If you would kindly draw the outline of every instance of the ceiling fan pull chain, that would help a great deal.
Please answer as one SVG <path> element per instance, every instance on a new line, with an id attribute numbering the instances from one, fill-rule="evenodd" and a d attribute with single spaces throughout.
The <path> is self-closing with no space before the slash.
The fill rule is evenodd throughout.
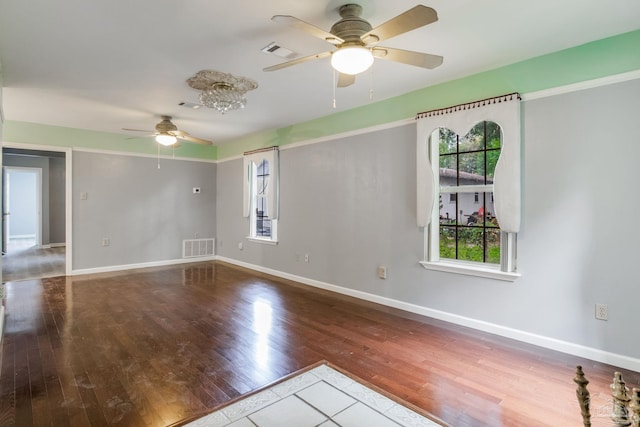
<path id="1" fill-rule="evenodd" d="M 332 105 L 333 109 L 336 109 L 336 70 L 332 68 L 332 75 L 333 79 L 332 83 L 333 97 L 333 101 Z"/>
<path id="2" fill-rule="evenodd" d="M 157 169 L 160 169 L 160 148 L 159 144 L 156 144 L 157 148 Z"/>
<path id="3" fill-rule="evenodd" d="M 370 73 L 370 83 L 369 100 L 372 101 L 373 101 L 374 89 L 374 75 L 373 68 L 372 66 Z"/>

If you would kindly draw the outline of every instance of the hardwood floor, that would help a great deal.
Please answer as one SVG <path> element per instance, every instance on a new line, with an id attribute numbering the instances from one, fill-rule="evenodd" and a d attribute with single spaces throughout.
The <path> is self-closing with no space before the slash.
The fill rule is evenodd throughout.
<path id="1" fill-rule="evenodd" d="M 17 239 L 9 241 L 7 254 L 2 255 L 2 281 L 6 282 L 29 279 L 59 276 L 65 274 L 65 261 L 66 248 L 62 246 L 50 248 L 43 248 L 37 247 L 34 239 Z"/>
<path id="2" fill-rule="evenodd" d="M 0 368 L 0 426 L 166 426 L 202 413 L 320 360 L 326 360 L 456 426 L 581 426 L 573 379 L 576 364 L 582 364 L 591 383 L 593 425 L 610 425 L 609 384 L 617 368 L 323 291 L 221 263 L 200 263 L 116 273 L 31 280 L 6 284 L 6 320 Z M 629 386 L 640 384 L 640 374 L 621 369 Z"/>

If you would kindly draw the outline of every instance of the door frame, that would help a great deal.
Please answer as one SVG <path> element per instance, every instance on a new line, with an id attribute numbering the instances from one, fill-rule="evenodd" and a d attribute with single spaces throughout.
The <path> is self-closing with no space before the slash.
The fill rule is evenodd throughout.
<path id="1" fill-rule="evenodd" d="M 42 169 L 33 167 L 11 166 L 5 166 L 3 169 L 3 181 L 3 185 L 5 185 L 5 191 L 11 188 L 6 184 L 10 185 L 10 181 L 6 180 L 11 171 L 20 172 L 33 172 L 36 176 L 36 186 L 35 190 L 36 202 L 36 246 L 40 248 L 42 245 L 43 213 L 42 198 Z M 7 230 L 9 229 L 9 225 L 11 221 L 10 210 L 6 220 L 7 222 Z M 7 201 L 10 196 L 10 191 L 7 194 Z M 5 236 L 8 242 L 9 236 Z M 3 211 L 6 209 L 3 205 Z"/>
<path id="2" fill-rule="evenodd" d="M 7 142 L 3 142 L 1 148 L 11 148 L 35 151 L 44 151 L 61 152 L 65 153 L 65 244 L 66 248 L 65 267 L 65 276 L 71 276 L 73 271 L 72 264 L 73 239 L 72 220 L 72 162 L 72 148 L 55 146 L 30 144 Z"/>

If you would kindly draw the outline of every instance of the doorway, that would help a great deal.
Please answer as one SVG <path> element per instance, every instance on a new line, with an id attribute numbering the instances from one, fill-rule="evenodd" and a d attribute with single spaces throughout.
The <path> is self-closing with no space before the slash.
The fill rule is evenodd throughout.
<path id="1" fill-rule="evenodd" d="M 4 205 L 3 218 L 3 239 L 2 246 L 4 255 L 42 246 L 42 238 L 41 234 L 42 226 L 42 170 L 38 168 L 6 166 L 3 169 L 4 176 L 3 201 Z"/>
<path id="2" fill-rule="evenodd" d="M 35 150 L 4 145 L 2 152 L 3 175 L 2 196 L 2 282 L 69 275 L 69 254 L 67 217 L 69 204 L 67 189 L 70 184 L 67 161 L 71 154 L 66 151 Z"/>

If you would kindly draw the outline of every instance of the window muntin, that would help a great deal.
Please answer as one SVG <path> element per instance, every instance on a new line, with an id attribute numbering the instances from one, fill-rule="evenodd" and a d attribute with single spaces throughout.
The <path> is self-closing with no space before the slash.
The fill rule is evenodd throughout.
<path id="1" fill-rule="evenodd" d="M 501 147 L 501 129 L 496 123 L 484 121 L 475 125 L 463 138 L 448 129 L 438 128 L 432 135 L 432 143 L 438 142 L 438 161 L 439 167 L 440 201 L 444 193 L 448 195 L 449 204 L 440 203 L 437 239 L 438 238 L 439 259 L 477 262 L 485 264 L 500 264 L 500 228 L 494 214 L 493 197 L 493 178 Z"/>

